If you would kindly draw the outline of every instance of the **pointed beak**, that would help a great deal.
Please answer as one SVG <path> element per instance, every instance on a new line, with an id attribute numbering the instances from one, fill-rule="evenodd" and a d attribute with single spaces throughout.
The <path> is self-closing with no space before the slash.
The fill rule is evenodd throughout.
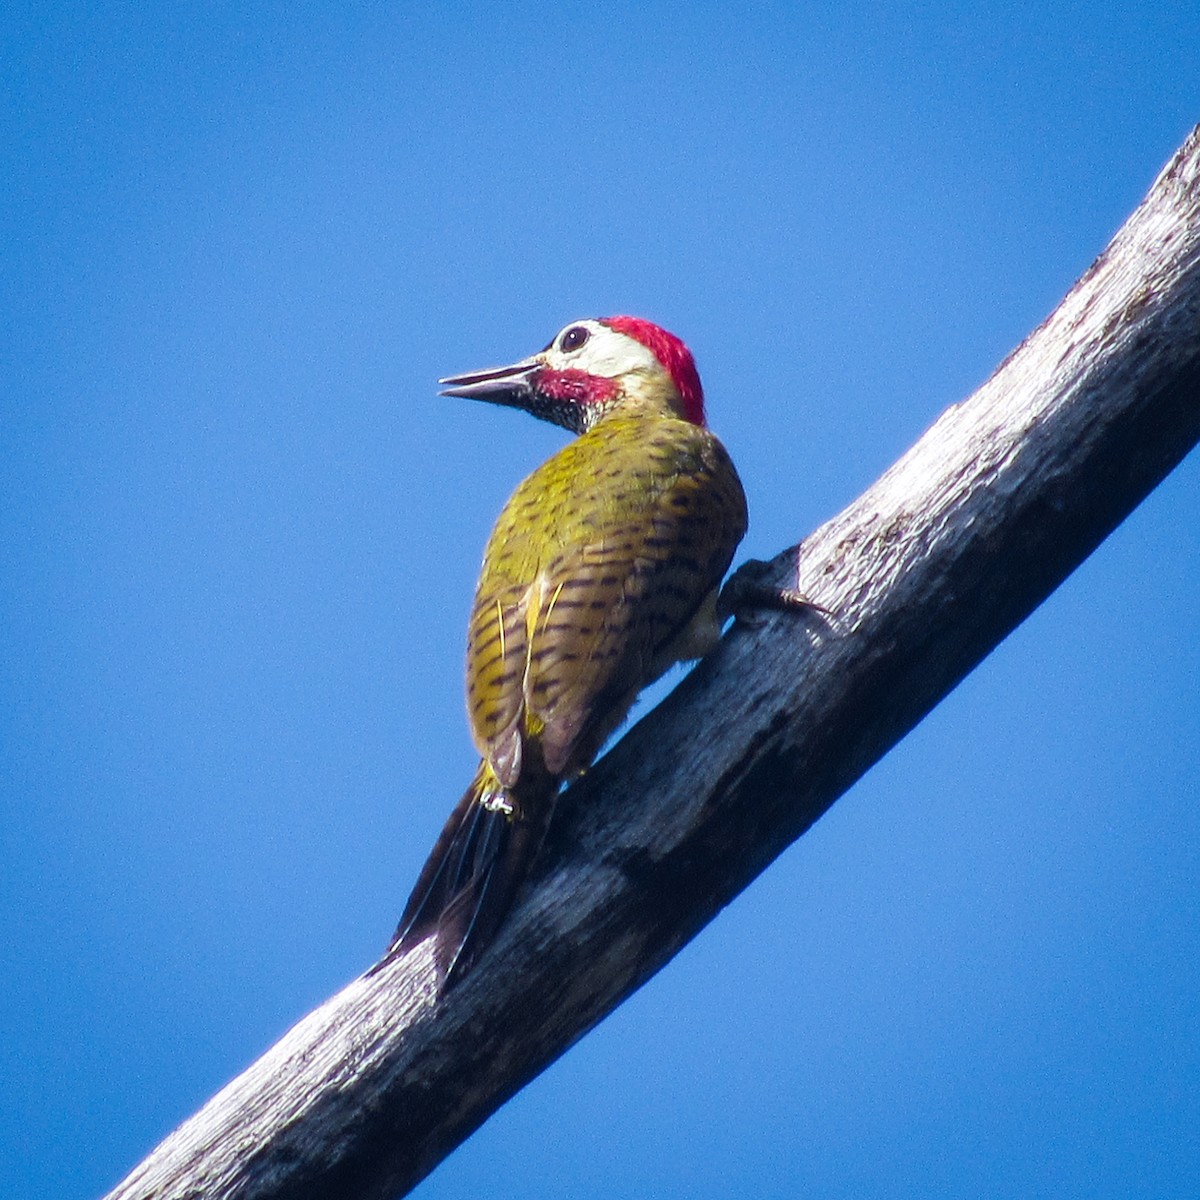
<path id="1" fill-rule="evenodd" d="M 540 354 L 511 365 L 447 377 L 438 381 L 443 388 L 440 395 L 467 398 L 519 408 L 528 408 L 532 399 L 534 378 L 544 365 Z"/>

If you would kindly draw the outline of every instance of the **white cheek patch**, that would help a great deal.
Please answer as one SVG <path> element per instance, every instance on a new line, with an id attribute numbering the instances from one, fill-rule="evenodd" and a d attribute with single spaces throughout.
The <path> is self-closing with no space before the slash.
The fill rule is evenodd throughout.
<path id="1" fill-rule="evenodd" d="M 591 335 L 585 344 L 576 351 L 565 353 L 553 347 L 546 356 L 549 365 L 558 370 L 574 369 L 609 378 L 627 374 L 649 374 L 663 371 L 662 365 L 648 348 L 629 336 L 615 331 L 594 320 L 586 320 L 573 323 L 586 327 Z"/>
<path id="2" fill-rule="evenodd" d="M 663 370 L 657 359 L 648 348 L 628 336 L 604 329 L 601 335 L 593 336 L 580 352 L 581 366 L 590 373 L 610 377 L 630 373 L 649 373 Z"/>

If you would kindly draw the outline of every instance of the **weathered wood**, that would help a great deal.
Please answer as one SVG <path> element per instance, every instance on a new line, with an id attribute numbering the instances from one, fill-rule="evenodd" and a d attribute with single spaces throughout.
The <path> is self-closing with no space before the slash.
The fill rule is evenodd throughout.
<path id="1" fill-rule="evenodd" d="M 1155 182 L 1147 198 L 1055 312 L 968 402 L 950 408 L 915 446 L 855 503 L 773 564 L 774 579 L 797 586 L 833 614 L 771 615 L 755 628 L 736 627 L 717 650 L 565 796 L 538 871 L 495 945 L 459 987 L 435 1001 L 428 945 L 354 982 L 309 1016 L 156 1149 L 109 1197 L 302 1198 L 383 1198 L 410 1188 L 502 1103 L 661 966 L 916 722 L 1088 555 L 1200 438 L 1200 127 Z"/>

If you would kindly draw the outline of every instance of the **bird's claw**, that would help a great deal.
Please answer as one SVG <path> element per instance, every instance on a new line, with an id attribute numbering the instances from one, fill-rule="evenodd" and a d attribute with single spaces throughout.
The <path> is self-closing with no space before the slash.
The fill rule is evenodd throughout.
<path id="1" fill-rule="evenodd" d="M 718 602 L 718 611 L 722 618 L 732 617 L 737 623 L 753 628 L 762 625 L 766 611 L 798 612 L 815 611 L 827 617 L 832 616 L 829 610 L 805 597 L 795 588 L 781 587 L 767 581 L 772 565 L 761 560 L 749 559 L 736 570 L 723 587 Z"/>

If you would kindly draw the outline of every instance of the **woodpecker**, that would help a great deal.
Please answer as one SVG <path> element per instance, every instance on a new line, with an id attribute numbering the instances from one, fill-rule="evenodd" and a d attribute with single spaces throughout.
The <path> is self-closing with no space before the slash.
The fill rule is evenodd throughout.
<path id="1" fill-rule="evenodd" d="M 522 481 L 503 509 L 487 544 L 468 629 L 466 688 L 470 727 L 481 761 L 471 784 L 451 815 L 422 870 L 389 948 L 389 957 L 436 934 L 435 956 L 444 988 L 462 976 L 496 934 L 542 842 L 561 785 L 588 767 L 641 691 L 675 662 L 705 655 L 719 639 L 718 590 L 748 523 L 744 491 L 728 454 L 706 425 L 702 386 L 691 353 L 680 339 L 645 319 L 617 316 L 576 321 L 563 328 L 542 351 L 513 365 L 447 377 L 442 394 L 519 408 L 579 435 Z"/>

